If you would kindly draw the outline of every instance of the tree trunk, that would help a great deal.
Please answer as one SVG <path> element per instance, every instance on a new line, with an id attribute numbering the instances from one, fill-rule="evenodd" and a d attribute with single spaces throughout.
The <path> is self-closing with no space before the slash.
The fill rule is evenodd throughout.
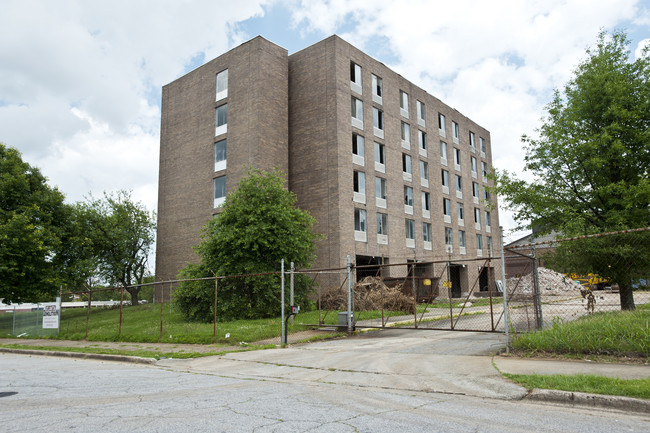
<path id="1" fill-rule="evenodd" d="M 633 289 L 631 285 L 627 284 L 619 284 L 619 294 L 620 298 L 621 310 L 635 310 L 635 305 L 633 295 Z"/>
<path id="2" fill-rule="evenodd" d="M 131 306 L 135 306 L 139 305 L 139 300 L 138 296 L 139 292 L 139 287 L 137 288 L 126 288 L 127 292 L 131 295 Z"/>

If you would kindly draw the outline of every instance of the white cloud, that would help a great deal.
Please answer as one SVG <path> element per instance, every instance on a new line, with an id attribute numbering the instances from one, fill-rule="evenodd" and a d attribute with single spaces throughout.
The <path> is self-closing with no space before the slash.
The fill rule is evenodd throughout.
<path id="1" fill-rule="evenodd" d="M 94 1 L 72 0 L 49 1 L 10 0 L 3 2 L 0 24 L 0 141 L 19 149 L 29 163 L 41 167 L 44 174 L 65 193 L 69 201 L 78 200 L 91 191 L 96 195 L 116 189 L 133 189 L 136 197 L 153 209 L 156 205 L 158 153 L 160 116 L 159 97 L 161 87 L 181 75 L 192 58 L 202 54 L 209 59 L 227 50 L 231 40 L 237 41 L 237 36 L 231 34 L 232 23 L 263 14 L 261 6 L 269 1 L 217 2 L 209 0 L 178 1 L 160 0 L 154 2 L 139 0 Z"/>
<path id="2" fill-rule="evenodd" d="M 649 38 L 642 40 L 638 43 L 634 53 L 635 57 L 635 59 L 639 59 L 640 58 L 644 55 L 644 50 L 645 52 L 645 56 L 650 55 L 650 38 Z"/>

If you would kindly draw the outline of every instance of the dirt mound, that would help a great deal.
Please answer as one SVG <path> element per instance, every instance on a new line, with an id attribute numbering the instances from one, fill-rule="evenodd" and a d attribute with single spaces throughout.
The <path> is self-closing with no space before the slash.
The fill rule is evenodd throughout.
<path id="1" fill-rule="evenodd" d="M 388 287 L 381 278 L 368 276 L 355 284 L 353 289 L 354 297 L 354 311 L 384 310 L 408 312 L 414 314 L 416 308 L 412 297 L 407 296 L 402 293 L 402 284 L 398 284 L 392 287 Z M 327 291 L 321 298 L 321 308 L 331 310 L 346 310 L 348 297 L 347 290 L 347 286 Z"/>

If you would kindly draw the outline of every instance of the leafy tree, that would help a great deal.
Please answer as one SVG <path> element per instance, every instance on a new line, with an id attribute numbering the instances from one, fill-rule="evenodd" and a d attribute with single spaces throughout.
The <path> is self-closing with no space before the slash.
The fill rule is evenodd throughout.
<path id="1" fill-rule="evenodd" d="M 154 242 L 155 230 L 155 214 L 149 211 L 140 203 L 133 202 L 129 192 L 121 191 L 115 194 L 104 194 L 104 199 L 90 199 L 89 202 L 80 204 L 78 211 L 80 226 L 86 227 L 89 247 L 94 255 L 91 260 L 87 270 L 91 270 L 93 265 L 92 260 L 96 260 L 97 268 L 102 279 L 109 284 L 123 286 L 130 295 L 133 306 L 139 304 L 139 298 L 140 286 L 147 275 L 147 265 L 148 257 Z"/>
<path id="2" fill-rule="evenodd" d="M 64 230 L 69 210 L 64 203 L 64 196 L 55 188 L 48 186 L 45 178 L 38 169 L 23 161 L 19 151 L 0 143 L 0 297 L 6 303 L 40 301 L 57 293 L 61 282 L 59 271 L 61 267 L 60 254 Z"/>
<path id="3" fill-rule="evenodd" d="M 59 255 L 62 265 L 63 285 L 67 290 L 75 292 L 80 290 L 84 291 L 93 290 L 101 281 L 99 266 L 99 257 L 101 253 L 96 247 L 92 234 L 94 229 L 94 219 L 89 217 L 88 206 L 81 201 L 69 206 L 68 222 L 62 236 L 63 244 Z"/>
<path id="4" fill-rule="evenodd" d="M 629 41 L 625 33 L 617 32 L 610 36 L 601 32 L 595 47 L 587 50 L 587 58 L 574 70 L 574 75 L 561 92 L 557 90 L 546 108 L 547 113 L 536 139 L 523 135 L 522 140 L 526 145 L 525 170 L 533 175 L 533 182 L 522 181 L 506 171 L 498 175 L 498 192 L 515 214 L 515 219 L 521 223 L 530 222 L 531 226 L 543 232 L 557 231 L 568 237 L 650 226 L 650 181 L 648 177 L 650 162 L 650 60 L 647 49 L 640 58 L 630 62 Z M 634 309 L 632 283 L 639 274 L 648 273 L 650 258 L 650 246 L 646 235 L 642 233 L 617 239 L 589 239 L 561 246 L 557 251 L 563 267 L 579 273 L 592 272 L 612 278 L 619 284 L 622 309 Z"/>
<path id="5" fill-rule="evenodd" d="M 288 263 L 293 261 L 298 268 L 308 267 L 314 259 L 315 242 L 319 238 L 312 230 L 314 219 L 306 212 L 297 208 L 295 195 L 284 187 L 284 174 L 280 171 L 265 172 L 251 168 L 247 178 L 241 180 L 236 190 L 227 196 L 222 212 L 203 228 L 203 241 L 195 248 L 202 261 L 198 264 L 192 264 L 181 271 L 181 278 L 193 278 L 208 277 L 215 275 L 224 276 L 277 272 L 282 258 Z M 220 280 L 218 288 L 218 315 L 220 319 L 275 317 L 280 314 L 279 276 L 259 275 Z M 193 320 L 213 320 L 214 281 L 197 281 L 183 283 L 174 294 L 174 298 L 186 317 Z M 297 301 L 305 305 L 308 301 L 308 292 L 311 285 L 308 278 L 297 275 L 294 281 L 294 291 Z"/>

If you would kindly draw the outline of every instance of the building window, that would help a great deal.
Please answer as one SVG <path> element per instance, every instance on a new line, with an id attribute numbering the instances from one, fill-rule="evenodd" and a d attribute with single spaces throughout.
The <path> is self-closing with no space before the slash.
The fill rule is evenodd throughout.
<path id="1" fill-rule="evenodd" d="M 492 237 L 488 236 L 486 238 L 486 245 L 488 252 L 488 253 L 491 257 L 493 253 L 492 248 Z"/>
<path id="2" fill-rule="evenodd" d="M 481 221 L 481 213 L 480 208 L 474 208 L 474 221 L 477 229 L 480 229 Z"/>
<path id="3" fill-rule="evenodd" d="M 424 192 L 421 193 L 422 197 L 422 206 L 424 210 L 430 211 L 430 194 L 427 192 L 422 191 Z"/>
<path id="4" fill-rule="evenodd" d="M 446 138 L 446 120 L 444 115 L 438 112 L 439 135 Z"/>
<path id="5" fill-rule="evenodd" d="M 420 153 L 423 156 L 427 156 L 427 136 L 425 132 L 420 130 L 418 130 L 418 142 Z"/>
<path id="6" fill-rule="evenodd" d="M 476 234 L 476 239 L 477 249 L 478 251 L 482 251 L 483 249 L 483 239 L 482 234 Z"/>
<path id="7" fill-rule="evenodd" d="M 375 107 L 373 107 L 373 119 L 374 135 L 384 139 L 384 122 L 383 111 L 382 111 Z"/>
<path id="8" fill-rule="evenodd" d="M 220 72 L 216 75 L 216 101 L 226 98 L 228 95 L 228 69 Z"/>
<path id="9" fill-rule="evenodd" d="M 431 208 L 430 201 L 430 194 L 427 192 L 422 191 L 421 194 L 422 203 L 422 207 L 423 211 L 430 212 Z"/>
<path id="10" fill-rule="evenodd" d="M 483 161 L 481 161 L 482 172 L 483 180 L 487 180 L 488 171 L 488 167 L 487 162 Z"/>
<path id="11" fill-rule="evenodd" d="M 388 220 L 388 215 L 383 213 L 377 213 L 377 234 L 380 235 L 388 235 L 388 225 L 387 218 Z"/>
<path id="12" fill-rule="evenodd" d="M 215 136 L 223 134 L 227 132 L 227 103 L 216 108 Z"/>
<path id="13" fill-rule="evenodd" d="M 227 147 L 227 143 L 225 139 L 219 141 L 214 144 L 215 163 L 214 172 L 224 170 L 226 169 Z"/>
<path id="14" fill-rule="evenodd" d="M 425 104 L 418 100 L 417 100 L 416 104 L 417 108 L 417 114 L 418 124 L 424 127 L 426 126 L 426 111 Z"/>
<path id="15" fill-rule="evenodd" d="M 424 222 L 426 223 L 423 223 L 423 238 L 424 242 L 432 242 L 432 234 L 431 225 L 432 224 Z"/>
<path id="16" fill-rule="evenodd" d="M 432 237 L 431 224 L 429 223 L 423 222 L 422 226 L 423 228 L 423 248 L 426 250 L 432 250 Z"/>
<path id="17" fill-rule="evenodd" d="M 403 117 L 407 118 L 409 117 L 408 110 L 408 94 L 400 90 L 400 112 Z"/>
<path id="18" fill-rule="evenodd" d="M 465 231 L 461 230 L 459 230 L 459 246 L 461 249 L 466 247 L 466 238 Z"/>
<path id="19" fill-rule="evenodd" d="M 355 231 L 366 232 L 366 210 L 362 209 L 355 208 L 354 215 L 354 219 Z"/>
<path id="20" fill-rule="evenodd" d="M 365 165 L 365 150 L 364 137 L 353 132 L 352 137 L 352 144 L 353 162 L 359 165 Z"/>
<path id="21" fill-rule="evenodd" d="M 402 152 L 403 172 L 406 175 L 412 176 L 412 160 L 410 155 L 403 153 Z"/>
<path id="22" fill-rule="evenodd" d="M 457 144 L 459 143 L 459 134 L 460 136 L 459 129 L 459 124 L 454 121 L 452 121 L 452 132 L 453 142 Z"/>
<path id="23" fill-rule="evenodd" d="M 486 227 L 491 227 L 491 214 L 489 211 L 485 211 L 485 221 Z"/>
<path id="24" fill-rule="evenodd" d="M 457 148 L 453 148 L 454 160 L 454 166 L 455 170 L 460 171 L 461 171 L 461 166 L 460 168 L 461 160 L 461 154 L 460 149 Z"/>
<path id="25" fill-rule="evenodd" d="M 473 178 L 476 178 L 477 176 L 477 159 L 473 156 L 471 156 L 471 173 Z"/>
<path id="26" fill-rule="evenodd" d="M 353 171 L 353 179 L 354 201 L 362 203 L 365 203 L 365 173 L 360 171 Z"/>
<path id="27" fill-rule="evenodd" d="M 464 221 L 464 207 L 462 203 L 457 203 L 457 212 L 458 220 L 460 221 Z"/>
<path id="28" fill-rule="evenodd" d="M 409 123 L 401 122 L 401 137 L 402 143 L 403 145 L 407 144 L 407 148 L 410 148 L 410 127 Z"/>
<path id="29" fill-rule="evenodd" d="M 352 126 L 353 126 L 359 129 L 363 129 L 363 105 L 362 101 L 352 96 L 351 101 L 351 108 Z"/>
<path id="30" fill-rule="evenodd" d="M 455 183 L 457 195 L 459 192 L 462 193 L 462 177 L 459 175 L 455 175 Z"/>
<path id="31" fill-rule="evenodd" d="M 386 208 L 387 188 L 387 183 L 386 179 L 380 177 L 376 177 L 376 199 L 378 207 Z"/>
<path id="32" fill-rule="evenodd" d="M 409 206 L 412 207 L 413 205 L 413 188 L 408 186 L 404 186 L 404 202 L 405 206 Z"/>
<path id="33" fill-rule="evenodd" d="M 484 188 L 483 193 L 483 197 L 486 202 L 489 202 L 490 198 L 490 194 L 488 190 Z"/>
<path id="34" fill-rule="evenodd" d="M 424 249 L 427 250 L 432 250 L 433 248 L 433 243 L 432 245 L 433 240 L 431 234 L 431 223 L 422 223 L 422 239 L 424 242 Z"/>
<path id="35" fill-rule="evenodd" d="M 472 182 L 472 193 L 474 200 L 475 203 L 478 203 L 479 193 L 479 184 L 475 182 Z"/>
<path id="36" fill-rule="evenodd" d="M 451 217 L 451 203 L 450 199 L 446 198 L 443 198 L 443 214 L 445 217 L 449 217 L 449 220 Z"/>
<path id="37" fill-rule="evenodd" d="M 367 231 L 366 216 L 366 210 L 362 209 L 354 208 L 354 221 L 355 241 L 367 242 L 367 234 L 366 229 Z"/>
<path id="38" fill-rule="evenodd" d="M 440 144 L 441 160 L 441 164 L 445 166 L 447 166 L 448 155 L 447 148 L 447 143 L 441 140 Z"/>
<path id="39" fill-rule="evenodd" d="M 472 152 L 475 152 L 476 150 L 475 135 L 473 132 L 469 131 L 469 142 Z"/>
<path id="40" fill-rule="evenodd" d="M 448 247 L 452 247 L 453 245 L 453 233 L 451 228 L 449 227 L 445 227 L 445 245 Z"/>
<path id="41" fill-rule="evenodd" d="M 414 247 L 415 233 L 415 224 L 414 220 L 410 219 L 405 219 L 405 231 L 407 242 L 407 246 Z M 408 242 L 410 239 L 411 243 Z"/>
<path id="42" fill-rule="evenodd" d="M 479 136 L 480 146 L 480 152 L 482 157 L 485 157 L 486 151 L 486 141 L 484 138 L 480 137 Z"/>
<path id="43" fill-rule="evenodd" d="M 383 93 L 382 80 L 381 78 L 373 74 L 371 77 L 372 81 L 373 101 L 382 104 L 382 97 Z"/>
<path id="44" fill-rule="evenodd" d="M 213 179 L 214 185 L 214 208 L 221 206 L 225 202 L 226 194 L 226 176 L 221 176 Z"/>
<path id="45" fill-rule="evenodd" d="M 449 194 L 449 173 L 448 171 L 443 169 L 441 172 L 442 177 L 442 181 L 443 193 Z"/>
<path id="46" fill-rule="evenodd" d="M 386 160 L 385 145 L 374 141 L 375 170 L 384 173 L 385 171 L 385 164 Z"/>
<path id="47" fill-rule="evenodd" d="M 350 62 L 350 85 L 351 89 L 357 93 L 362 94 L 362 78 L 361 67 L 353 62 Z"/>
<path id="48" fill-rule="evenodd" d="M 422 181 L 426 181 L 427 185 L 428 185 L 429 176 L 428 173 L 428 163 L 425 161 L 419 160 L 420 166 L 420 177 Z"/>

